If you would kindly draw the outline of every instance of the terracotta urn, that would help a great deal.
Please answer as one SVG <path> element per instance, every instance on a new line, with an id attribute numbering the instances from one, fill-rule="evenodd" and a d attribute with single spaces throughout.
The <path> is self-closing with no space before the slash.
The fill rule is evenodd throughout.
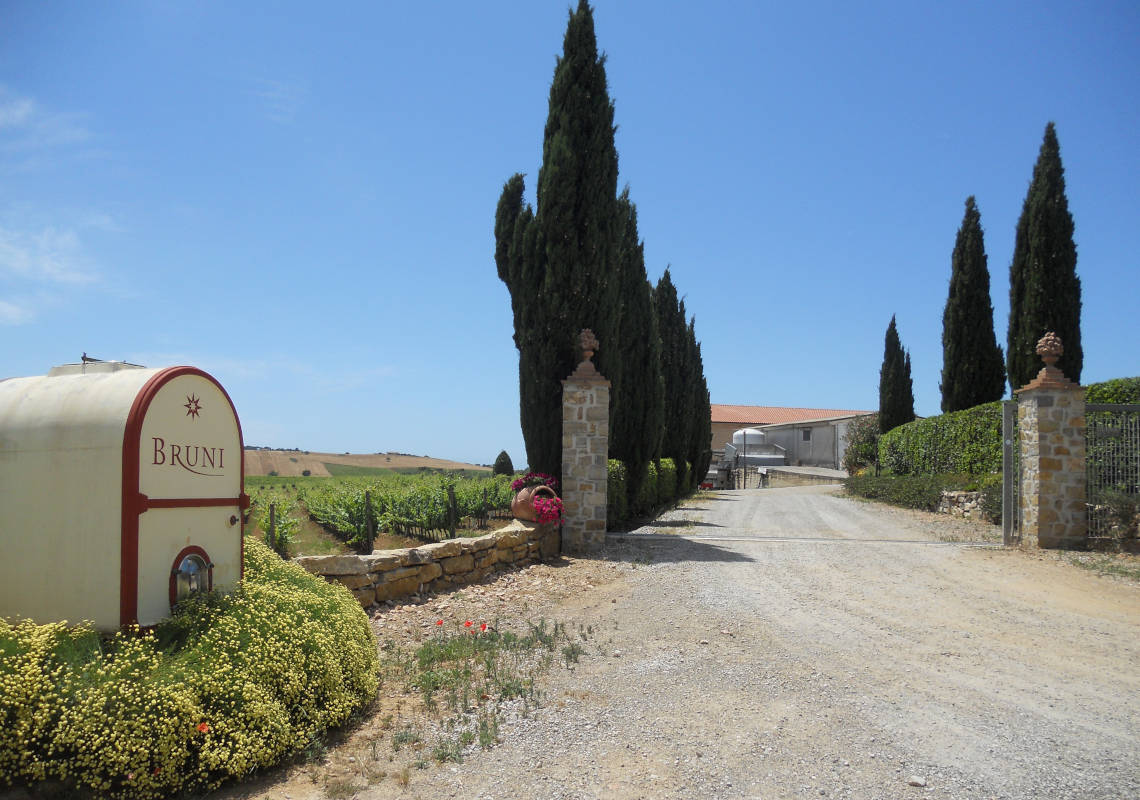
<path id="1" fill-rule="evenodd" d="M 541 497 L 553 499 L 558 497 L 552 488 L 543 485 L 528 487 L 519 490 L 511 505 L 511 512 L 513 518 L 535 522 L 538 518 L 534 506 L 534 499 Z"/>

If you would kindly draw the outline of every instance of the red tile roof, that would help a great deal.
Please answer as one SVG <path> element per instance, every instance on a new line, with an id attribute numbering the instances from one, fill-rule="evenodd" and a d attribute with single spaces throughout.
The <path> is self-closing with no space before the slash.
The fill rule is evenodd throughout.
<path id="1" fill-rule="evenodd" d="M 838 417 L 864 415 L 874 412 L 861 410 L 821 409 L 731 405 L 711 404 L 711 422 L 716 423 L 727 423 L 757 425 L 797 422 Z"/>

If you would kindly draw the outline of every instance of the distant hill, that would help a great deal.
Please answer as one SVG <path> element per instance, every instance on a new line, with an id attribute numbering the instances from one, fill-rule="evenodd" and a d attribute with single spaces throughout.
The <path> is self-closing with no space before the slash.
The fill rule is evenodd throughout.
<path id="1" fill-rule="evenodd" d="M 330 472 L 325 465 L 329 463 L 355 467 L 403 469 L 423 467 L 442 470 L 482 470 L 490 472 L 490 467 L 442 459 L 393 453 L 375 454 L 336 454 L 286 450 L 248 449 L 244 450 L 245 462 L 245 474 L 249 476 L 268 475 L 272 470 L 282 477 L 301 476 L 306 469 L 314 476 L 329 476 Z"/>

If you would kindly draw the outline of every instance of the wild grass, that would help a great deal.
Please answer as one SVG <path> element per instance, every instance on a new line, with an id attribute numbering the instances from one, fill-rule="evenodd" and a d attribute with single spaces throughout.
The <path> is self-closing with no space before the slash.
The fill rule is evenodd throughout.
<path id="1" fill-rule="evenodd" d="M 416 754 L 425 753 L 438 763 L 460 763 L 474 748 L 489 749 L 498 742 L 501 723 L 506 715 L 526 716 L 542 705 L 543 697 L 537 679 L 559 661 L 570 669 L 586 653 L 583 644 L 593 636 L 593 627 L 570 631 L 563 624 L 542 619 L 518 631 L 502 629 L 498 623 L 438 623 L 434 634 L 419 646 L 403 648 L 390 642 L 381 648 L 381 674 L 383 683 L 415 697 L 427 725 L 403 725 L 390 736 L 394 754 L 406 748 Z M 421 756 L 412 766 L 423 769 Z"/>
<path id="2" fill-rule="evenodd" d="M 1124 553 L 1090 552 L 1066 552 L 1064 556 L 1064 560 L 1074 565 L 1101 575 L 1111 576 L 1133 581 L 1140 582 L 1140 556 Z"/>

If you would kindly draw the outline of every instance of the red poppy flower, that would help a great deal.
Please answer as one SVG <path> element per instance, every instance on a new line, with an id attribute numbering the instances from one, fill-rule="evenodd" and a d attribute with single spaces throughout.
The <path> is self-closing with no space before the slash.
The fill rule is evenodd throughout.
<path id="1" fill-rule="evenodd" d="M 471 620 L 467 620 L 464 624 L 464 627 L 469 628 L 474 624 Z"/>
<path id="2" fill-rule="evenodd" d="M 483 622 L 480 626 L 480 630 L 481 632 L 485 632 L 487 628 L 487 623 Z"/>
<path id="3" fill-rule="evenodd" d="M 201 733 L 206 733 L 210 731 L 210 726 L 207 722 L 202 722 L 197 725 L 197 730 Z"/>
<path id="4" fill-rule="evenodd" d="M 435 623 L 437 626 L 441 626 L 443 625 L 443 621 L 444 620 L 440 619 Z"/>

